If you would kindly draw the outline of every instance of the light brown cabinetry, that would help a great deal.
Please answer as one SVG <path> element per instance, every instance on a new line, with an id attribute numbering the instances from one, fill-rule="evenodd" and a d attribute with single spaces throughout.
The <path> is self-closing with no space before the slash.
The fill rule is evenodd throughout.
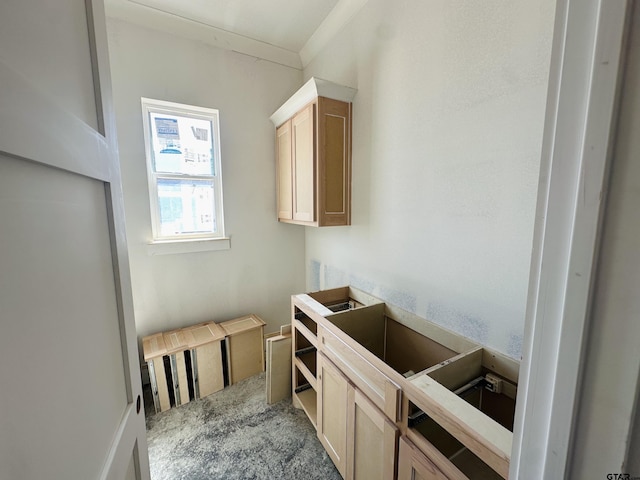
<path id="1" fill-rule="evenodd" d="M 318 437 L 341 474 L 346 480 L 393 480 L 394 476 L 396 445 L 398 429 L 365 395 L 352 384 L 335 365 L 320 352 L 318 359 Z"/>
<path id="2" fill-rule="evenodd" d="M 172 407 L 182 405 L 192 400 L 201 398 L 221 390 L 229 383 L 234 383 L 265 370 L 263 334 L 265 322 L 255 314 L 251 314 L 219 324 L 208 322 L 147 336 L 142 339 L 144 359 L 147 363 L 155 410 L 156 412 L 165 411 Z M 223 350 L 227 351 L 224 359 Z"/>
<path id="3" fill-rule="evenodd" d="M 277 212 L 279 221 L 311 226 L 328 226 L 351 225 L 351 121 L 352 104 L 348 101 L 315 94 L 312 98 L 296 96 L 292 106 L 286 104 L 271 117 L 276 126 Z M 303 105 L 299 105 L 301 97 L 308 99 Z M 287 106 L 291 116 L 283 117 L 287 112 Z M 352 89 L 348 89 L 351 96 Z"/>
<path id="4" fill-rule="evenodd" d="M 342 476 L 346 479 L 347 463 L 347 439 L 349 406 L 353 401 L 354 389 L 349 384 L 345 376 L 329 361 L 320 353 L 318 359 L 318 420 L 317 427 L 318 437 Z"/>
<path id="5" fill-rule="evenodd" d="M 345 479 L 494 479 L 507 478 L 509 466 L 518 369 L 518 363 L 511 359 L 404 311 L 385 304 L 365 293 L 349 287 L 292 296 L 294 406 L 303 407 L 316 427 L 321 442 Z"/>

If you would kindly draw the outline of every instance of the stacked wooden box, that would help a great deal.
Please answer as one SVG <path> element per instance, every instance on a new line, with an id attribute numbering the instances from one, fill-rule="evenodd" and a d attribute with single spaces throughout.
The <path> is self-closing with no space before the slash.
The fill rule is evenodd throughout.
<path id="1" fill-rule="evenodd" d="M 158 333 L 143 338 L 143 355 L 148 367 L 155 411 L 160 412 L 219 391 L 228 385 L 264 371 L 264 361 L 263 332 L 265 323 L 260 317 L 252 314 L 219 324 L 208 322 L 170 331 Z"/>

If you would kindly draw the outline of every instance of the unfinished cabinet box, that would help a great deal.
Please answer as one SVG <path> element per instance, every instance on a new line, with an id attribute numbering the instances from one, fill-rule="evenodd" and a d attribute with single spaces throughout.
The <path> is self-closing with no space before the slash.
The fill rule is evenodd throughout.
<path id="1" fill-rule="evenodd" d="M 318 356 L 318 417 L 317 432 L 320 440 L 343 478 L 359 480 L 393 480 L 395 475 L 395 458 L 398 429 L 372 402 L 343 375 L 321 352 Z"/>
<path id="2" fill-rule="evenodd" d="M 143 338 L 143 353 L 144 359 L 147 363 L 150 382 L 155 411 L 156 413 L 168 410 L 171 406 L 166 373 L 164 363 L 164 358 L 167 352 L 162 332 Z"/>
<path id="3" fill-rule="evenodd" d="M 518 369 L 517 362 L 401 309 L 383 303 L 371 296 L 350 287 L 292 296 L 292 319 L 294 406 L 303 408 L 316 428 L 321 442 L 345 479 L 400 479 L 448 479 L 505 478 L 508 472 Z"/>
<path id="4" fill-rule="evenodd" d="M 356 90 L 318 79 L 312 78 L 277 111 L 270 117 L 276 127 L 277 208 L 278 221 L 313 226 L 351 225 L 351 100 Z"/>
<path id="5" fill-rule="evenodd" d="M 317 355 L 318 345 L 318 334 L 317 315 L 328 315 L 334 312 L 357 309 L 379 302 L 378 299 L 346 287 L 331 289 L 292 297 L 292 307 L 293 311 L 292 320 L 292 402 L 295 407 L 303 409 L 315 427 L 317 427 L 318 379 Z"/>
<path id="6" fill-rule="evenodd" d="M 264 346 L 264 326 L 266 322 L 256 315 L 253 314 L 219 323 L 226 335 L 226 349 L 229 378 L 229 383 L 233 384 L 257 374 L 265 371 Z"/>
<path id="7" fill-rule="evenodd" d="M 207 396 L 224 388 L 224 378 L 222 352 L 221 345 L 225 338 L 225 332 L 217 323 L 210 322 L 186 328 L 184 332 L 189 350 L 185 352 L 185 357 L 190 366 L 194 397 L 197 399 Z"/>
<path id="8" fill-rule="evenodd" d="M 426 370 L 410 378 L 405 388 L 405 409 L 407 413 L 406 438 L 434 465 L 451 479 L 506 479 L 508 475 L 517 385 L 482 365 L 483 349 L 479 347 L 461 354 L 449 361 Z M 414 477 L 407 475 L 398 478 L 408 480 Z"/>

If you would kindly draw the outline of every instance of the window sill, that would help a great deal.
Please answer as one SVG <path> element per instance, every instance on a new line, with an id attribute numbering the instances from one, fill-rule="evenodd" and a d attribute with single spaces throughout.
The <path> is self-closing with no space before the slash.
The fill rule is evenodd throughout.
<path id="1" fill-rule="evenodd" d="M 207 239 L 173 240 L 165 241 L 154 241 L 147 244 L 147 252 L 149 256 L 176 254 L 190 253 L 210 251 L 226 250 L 230 249 L 230 237 L 223 237 L 225 238 Z"/>

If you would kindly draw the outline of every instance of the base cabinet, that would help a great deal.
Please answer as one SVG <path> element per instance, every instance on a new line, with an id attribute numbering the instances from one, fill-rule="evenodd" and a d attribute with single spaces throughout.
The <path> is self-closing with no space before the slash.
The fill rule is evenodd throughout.
<path id="1" fill-rule="evenodd" d="M 398 429 L 362 392 L 355 388 L 335 365 L 322 354 L 318 354 L 318 398 L 318 437 L 341 474 L 347 480 L 393 480 L 395 476 L 396 447 L 398 435 Z"/>
<path id="2" fill-rule="evenodd" d="M 292 364 L 293 404 L 304 409 L 316 428 L 321 443 L 345 480 L 395 479 L 502 480 L 508 477 L 517 384 L 518 363 L 432 325 L 423 325 L 426 321 L 393 309 L 350 287 L 292 296 Z"/>

